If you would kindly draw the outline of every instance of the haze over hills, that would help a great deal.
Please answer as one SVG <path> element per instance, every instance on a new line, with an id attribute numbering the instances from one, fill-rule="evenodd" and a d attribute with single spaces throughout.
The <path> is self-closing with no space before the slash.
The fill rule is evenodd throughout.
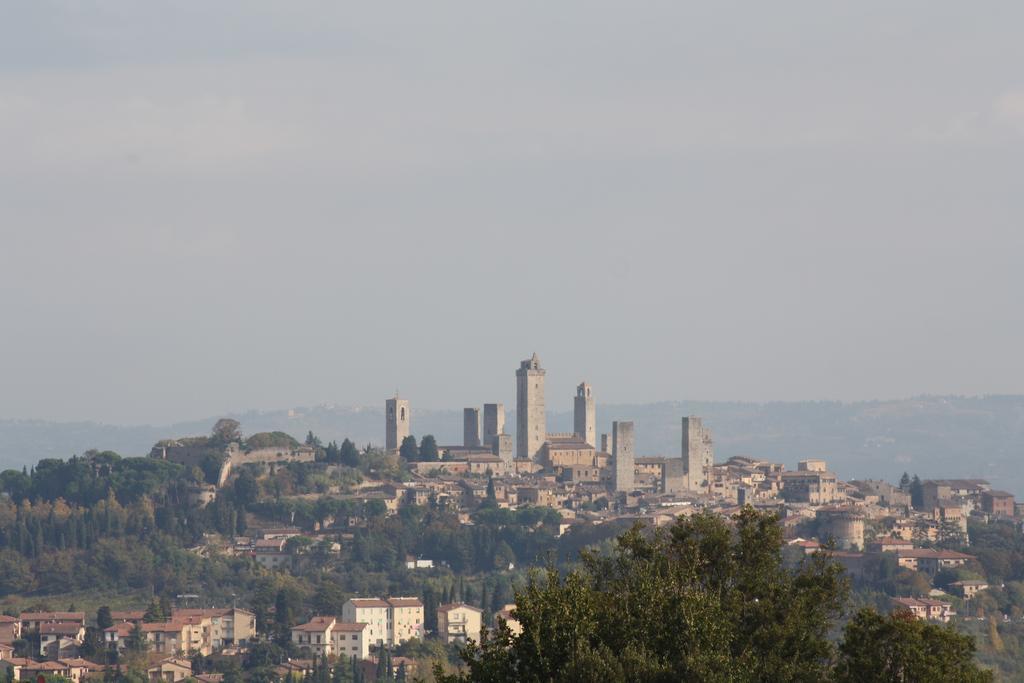
<path id="1" fill-rule="evenodd" d="M 995 487 L 1024 495 L 1024 396 L 927 396 L 907 399 L 863 402 L 773 402 L 769 403 L 684 401 L 633 405 L 597 405 L 600 431 L 610 431 L 611 420 L 632 420 L 636 422 L 638 455 L 679 455 L 681 415 L 701 415 L 714 432 L 716 461 L 738 454 L 778 460 L 793 468 L 800 458 L 824 457 L 842 479 L 863 478 L 897 479 L 904 470 L 927 477 L 979 477 L 989 479 Z M 116 451 L 124 456 L 145 455 L 158 439 L 207 433 L 219 415 L 207 419 L 160 426 L 118 426 L 85 422 L 67 423 L 36 420 L 0 420 L 0 469 L 28 467 L 42 458 L 65 458 L 92 448 Z M 350 438 L 358 444 L 381 443 L 383 436 L 383 407 L 315 407 L 233 414 L 245 433 L 280 430 L 301 438 L 311 430 L 325 442 Z M 462 410 L 415 410 L 412 425 L 414 435 L 434 434 L 441 444 L 461 444 Z M 548 431 L 571 431 L 572 416 L 568 411 L 548 413 Z M 515 413 L 509 412 L 506 431 L 514 433 Z"/>

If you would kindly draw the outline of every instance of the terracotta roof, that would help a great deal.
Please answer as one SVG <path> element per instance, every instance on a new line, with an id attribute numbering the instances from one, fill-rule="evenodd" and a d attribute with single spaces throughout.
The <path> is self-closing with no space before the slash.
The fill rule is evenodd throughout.
<path id="1" fill-rule="evenodd" d="M 115 633 L 119 636 L 126 636 L 130 635 L 134 628 L 133 624 L 126 622 L 121 622 L 105 629 L 104 628 L 104 633 Z"/>
<path id="2" fill-rule="evenodd" d="M 130 611 L 111 611 L 110 616 L 113 621 L 139 621 L 143 619 L 145 614 L 144 610 L 134 610 Z"/>
<path id="3" fill-rule="evenodd" d="M 85 621 L 85 612 L 25 612 L 20 615 L 21 621 L 50 621 L 54 622 Z"/>
<path id="4" fill-rule="evenodd" d="M 919 548 L 911 549 L 900 549 L 896 551 L 898 557 L 903 558 L 934 559 L 958 559 L 967 560 L 974 559 L 973 556 L 962 553 L 956 551 Z"/>
<path id="5" fill-rule="evenodd" d="M 161 632 L 165 633 L 170 632 L 180 632 L 185 624 L 180 621 L 172 621 L 168 622 L 162 622 L 144 623 L 140 625 L 143 632 Z"/>
<path id="6" fill-rule="evenodd" d="M 68 668 L 66 665 L 53 661 L 36 662 L 29 660 L 30 663 L 21 665 L 22 669 L 41 671 L 60 671 Z"/>
<path id="7" fill-rule="evenodd" d="M 0 614 L 0 623 L 17 623 L 20 619 L 6 615 Z"/>
<path id="8" fill-rule="evenodd" d="M 76 635 L 82 628 L 81 624 L 77 622 L 59 622 L 55 623 L 44 623 L 40 625 L 40 634 Z"/>
<path id="9" fill-rule="evenodd" d="M 85 668 L 91 671 L 103 670 L 106 666 L 80 658 L 67 658 L 58 660 L 59 662 L 72 667 Z"/>
<path id="10" fill-rule="evenodd" d="M 394 598 L 389 598 L 385 601 L 393 607 L 422 607 L 423 605 L 419 598 L 411 597 L 398 597 Z"/>
<path id="11" fill-rule="evenodd" d="M 332 616 L 315 616 L 307 623 L 291 627 L 291 631 L 312 632 L 317 632 L 324 631 L 332 625 L 332 623 L 336 622 L 336 618 Z"/>
<path id="12" fill-rule="evenodd" d="M 388 603 L 385 601 L 378 598 L 353 598 L 348 601 L 358 608 L 384 608 L 388 607 Z"/>
<path id="13" fill-rule="evenodd" d="M 369 625 L 362 622 L 351 623 L 349 622 L 337 622 L 332 629 L 336 631 L 353 632 L 361 632 Z"/>
<path id="14" fill-rule="evenodd" d="M 482 613 L 482 610 L 473 606 L 463 603 L 450 603 L 439 606 L 438 611 L 442 611 L 447 612 L 459 608 L 463 608 L 471 610 Z"/>

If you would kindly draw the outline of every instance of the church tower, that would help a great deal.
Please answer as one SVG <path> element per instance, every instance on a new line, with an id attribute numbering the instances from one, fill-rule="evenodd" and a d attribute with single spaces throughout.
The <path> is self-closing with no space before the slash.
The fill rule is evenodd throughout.
<path id="1" fill-rule="evenodd" d="M 516 417 L 517 423 L 516 454 L 519 459 L 533 459 L 537 457 L 546 439 L 546 421 L 544 388 L 545 370 L 541 368 L 538 356 L 535 352 L 530 359 L 522 361 L 516 373 L 517 387 L 517 404 Z"/>
<path id="2" fill-rule="evenodd" d="M 389 452 L 398 450 L 404 438 L 410 435 L 411 412 L 408 400 L 400 399 L 396 393 L 395 397 L 386 400 L 386 430 L 385 449 Z"/>
<path id="3" fill-rule="evenodd" d="M 577 394 L 574 400 L 574 432 L 577 436 L 588 444 L 596 448 L 597 444 L 596 437 L 596 418 L 595 403 L 590 385 L 585 382 L 577 386 Z"/>

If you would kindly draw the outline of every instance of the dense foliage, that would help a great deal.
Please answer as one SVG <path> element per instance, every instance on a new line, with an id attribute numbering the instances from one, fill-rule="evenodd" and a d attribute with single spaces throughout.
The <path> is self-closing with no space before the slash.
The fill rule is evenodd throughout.
<path id="1" fill-rule="evenodd" d="M 581 567 L 564 575 L 552 567 L 517 594 L 516 617 L 522 626 L 522 635 L 515 636 L 507 627 L 464 650 L 465 672 L 447 675 L 438 669 L 436 676 L 447 683 L 517 681 L 799 681 L 852 680 L 847 674 L 873 649 L 891 648 L 899 677 L 863 677 L 855 680 L 989 680 L 973 663 L 971 642 L 948 629 L 914 624 L 895 631 L 877 627 L 869 612 L 858 613 L 837 651 L 828 637 L 846 603 L 848 587 L 840 569 L 821 553 L 804 559 L 794 571 L 783 567 L 781 533 L 775 517 L 746 509 L 734 518 L 735 529 L 714 515 L 703 514 L 679 521 L 670 529 L 646 534 L 637 528 L 621 536 L 612 554 L 584 553 Z M 941 657 L 923 666 L 915 653 L 933 650 L 938 642 L 946 648 Z"/>

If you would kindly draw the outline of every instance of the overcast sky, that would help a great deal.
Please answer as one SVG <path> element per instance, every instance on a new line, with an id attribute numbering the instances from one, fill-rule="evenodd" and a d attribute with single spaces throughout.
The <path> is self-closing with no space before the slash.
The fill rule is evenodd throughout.
<path id="1" fill-rule="evenodd" d="M 578 381 L 590 380 L 600 403 L 671 399 L 857 399 L 935 393 L 1024 393 L 1024 3 L 902 2 L 611 2 L 409 3 L 265 2 L 50 2 L 31 0 L 0 4 L 0 417 L 161 423 L 237 410 L 317 404 L 378 404 L 397 388 L 417 406 L 448 407 L 514 400 L 514 368 L 536 350 L 548 371 L 549 409 L 567 409 Z"/>

